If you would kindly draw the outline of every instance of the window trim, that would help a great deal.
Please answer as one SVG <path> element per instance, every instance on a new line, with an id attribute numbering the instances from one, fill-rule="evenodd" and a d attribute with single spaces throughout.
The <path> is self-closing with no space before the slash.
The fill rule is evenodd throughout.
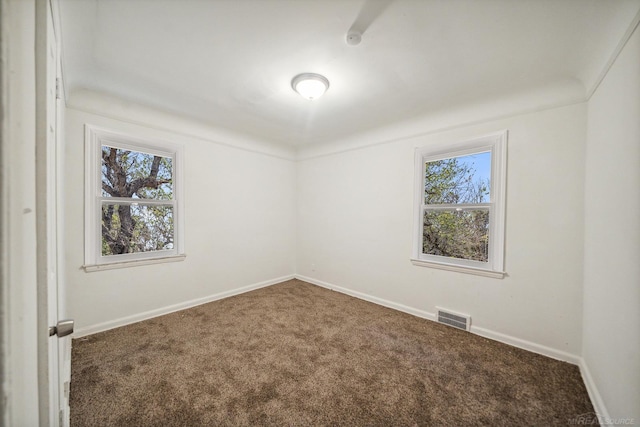
<path id="1" fill-rule="evenodd" d="M 149 139 L 113 131 L 85 123 L 85 222 L 84 226 L 85 246 L 85 262 L 83 267 L 86 272 L 167 262 L 180 261 L 184 259 L 184 225 L 183 156 L 184 146 L 176 143 L 171 143 L 157 139 Z M 119 148 L 172 158 L 173 196 L 172 201 L 161 201 L 151 200 L 139 202 L 143 204 L 173 204 L 174 232 L 174 249 L 168 250 L 106 256 L 102 256 L 101 245 L 102 240 L 99 214 L 103 201 L 101 189 L 102 145 Z M 117 202 L 120 198 L 112 198 Z"/>
<path id="2" fill-rule="evenodd" d="M 414 209 L 413 246 L 411 261 L 414 265 L 428 267 L 497 278 L 503 278 L 506 274 L 504 270 L 506 200 L 506 174 L 507 142 L 508 130 L 501 131 L 458 143 L 443 143 L 415 148 Z M 491 199 L 489 203 L 461 205 L 462 208 L 479 207 L 488 207 L 490 212 L 489 259 L 487 263 L 476 261 L 424 254 L 422 252 L 424 199 L 424 163 L 478 153 L 491 151 Z"/>

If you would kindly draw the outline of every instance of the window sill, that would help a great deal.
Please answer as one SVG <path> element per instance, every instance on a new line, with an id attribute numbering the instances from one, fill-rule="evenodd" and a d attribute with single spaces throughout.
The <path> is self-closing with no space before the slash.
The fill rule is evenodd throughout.
<path id="1" fill-rule="evenodd" d="M 82 268 L 87 272 L 91 272 L 132 267 L 155 264 L 184 261 L 186 259 L 186 255 L 175 255 L 171 256 L 127 261 L 122 261 L 105 264 L 82 265 Z"/>
<path id="2" fill-rule="evenodd" d="M 433 268 L 464 273 L 493 278 L 502 279 L 507 275 L 506 272 L 489 270 L 472 267 L 427 261 L 412 258 L 411 261 L 413 265 Z"/>

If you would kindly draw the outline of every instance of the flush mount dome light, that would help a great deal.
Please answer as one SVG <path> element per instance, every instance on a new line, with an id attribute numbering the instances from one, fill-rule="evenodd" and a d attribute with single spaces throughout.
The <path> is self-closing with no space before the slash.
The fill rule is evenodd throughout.
<path id="1" fill-rule="evenodd" d="M 303 73 L 294 77 L 291 83 L 293 89 L 302 96 L 310 100 L 316 99 L 323 95 L 329 87 L 329 83 L 328 79 L 321 75 L 312 73 Z"/>

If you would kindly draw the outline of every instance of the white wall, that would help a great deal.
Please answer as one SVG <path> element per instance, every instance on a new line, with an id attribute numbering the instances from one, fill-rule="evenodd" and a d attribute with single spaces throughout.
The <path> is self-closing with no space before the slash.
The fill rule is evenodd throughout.
<path id="1" fill-rule="evenodd" d="M 298 163 L 298 273 L 319 283 L 333 285 L 376 298 L 427 317 L 439 306 L 471 315 L 475 332 L 576 363 L 581 350 L 582 295 L 584 146 L 586 125 L 586 104 L 580 103 L 473 125 L 329 155 L 307 158 Z M 410 263 L 412 243 L 414 148 L 442 142 L 459 142 L 503 129 L 509 130 L 508 155 L 506 253 L 505 265 L 508 276 L 503 280 L 415 266 Z M 425 119 L 424 128 L 431 124 Z"/>
<path id="2" fill-rule="evenodd" d="M 637 29 L 588 103 L 588 125 L 586 155 L 585 212 L 584 313 L 583 358 L 604 405 L 612 418 L 635 418 L 636 424 L 640 421 L 640 33 Z"/>
<path id="3" fill-rule="evenodd" d="M 91 105 L 91 113 L 82 111 L 72 94 L 66 114 L 65 183 L 65 225 L 67 288 L 67 314 L 76 319 L 78 334 L 96 331 L 143 318 L 181 304 L 269 281 L 278 281 L 292 276 L 295 269 L 295 163 L 290 159 L 233 147 L 234 141 L 215 142 L 216 132 L 179 118 L 126 104 L 122 119 L 95 114 L 95 110 L 101 108 L 112 117 L 118 109 L 115 101 L 106 98 Z M 185 261 L 87 273 L 80 268 L 83 264 L 84 123 L 139 136 L 179 142 L 185 144 L 185 249 L 187 256 Z M 200 136 L 193 136 L 193 129 L 198 129 Z M 141 121 L 148 121 L 148 126 L 140 126 Z"/>

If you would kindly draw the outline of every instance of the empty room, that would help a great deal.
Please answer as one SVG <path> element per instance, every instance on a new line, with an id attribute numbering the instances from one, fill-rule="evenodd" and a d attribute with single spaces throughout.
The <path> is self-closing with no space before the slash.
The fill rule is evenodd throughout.
<path id="1" fill-rule="evenodd" d="M 640 425 L 640 17 L 639 0 L 0 0 L 1 169 L 1 424 L 10 426 L 389 425 Z"/>

